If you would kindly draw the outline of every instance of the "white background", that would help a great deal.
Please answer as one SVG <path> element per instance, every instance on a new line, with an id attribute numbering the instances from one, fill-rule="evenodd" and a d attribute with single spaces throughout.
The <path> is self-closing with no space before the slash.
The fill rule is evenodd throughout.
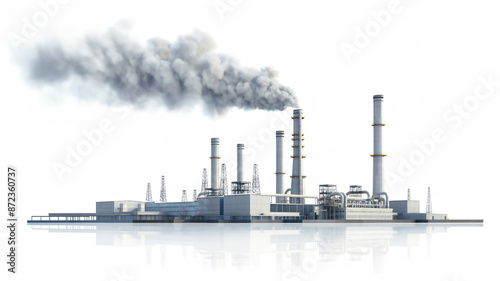
<path id="1" fill-rule="evenodd" d="M 355 46 L 357 29 L 364 30 L 375 21 L 373 14 L 388 10 L 389 1 L 206 1 L 73 1 L 64 5 L 25 45 L 61 40 L 71 42 L 91 33 L 101 33 L 122 20 L 131 21 L 133 37 L 143 44 L 151 37 L 161 37 L 173 42 L 179 36 L 198 29 L 211 35 L 217 44 L 216 52 L 232 56 L 245 66 L 257 68 L 271 66 L 279 72 L 279 81 L 295 90 L 304 113 L 306 194 L 316 195 L 319 184 L 333 183 L 345 192 L 350 184 L 359 184 L 371 191 L 372 165 L 372 95 L 384 94 L 386 173 L 399 176 L 401 180 L 386 184 L 391 199 L 406 199 L 407 188 L 411 188 L 412 198 L 421 200 L 421 210 L 425 210 L 427 187 L 431 186 L 434 212 L 448 214 L 450 218 L 484 218 L 486 225 L 496 222 L 495 205 L 498 192 L 499 149 L 500 86 L 493 87 L 489 96 L 480 100 L 474 97 L 475 90 L 482 85 L 479 77 L 500 82 L 500 49 L 498 3 L 493 1 L 395 1 L 398 12 L 355 54 L 346 58 L 342 50 L 343 43 Z M 202 169 L 209 168 L 210 137 L 220 137 L 222 162 L 234 166 L 237 143 L 246 143 L 248 152 L 255 151 L 255 157 L 247 157 L 246 178 L 251 181 L 251 164 L 259 163 L 261 192 L 274 193 L 274 129 L 285 129 L 285 155 L 291 155 L 291 108 L 282 113 L 233 109 L 223 116 L 213 117 L 205 116 L 197 104 L 190 110 L 170 112 L 158 105 L 141 111 L 130 108 L 112 108 L 97 101 L 81 100 L 77 87 L 33 87 L 26 81 L 24 70 L 11 58 L 22 53 L 24 47 L 12 47 L 8 39 L 12 33 L 20 34 L 24 18 L 31 20 L 41 8 L 37 1 L 15 1 L 2 8 L 3 33 L 2 54 L 2 92 L 0 96 L 0 166 L 14 165 L 19 168 L 19 216 L 23 220 L 50 212 L 94 212 L 96 200 L 144 200 L 147 182 L 152 182 L 154 200 L 159 200 L 161 174 L 166 176 L 168 201 L 180 201 L 182 189 L 186 189 L 190 198 L 193 189 L 200 189 Z M 68 146 L 74 148 L 86 138 L 81 131 L 97 129 L 104 118 L 113 121 L 113 132 L 104 135 L 102 142 L 74 168 L 59 180 L 53 168 L 53 162 L 65 163 Z M 430 137 L 436 129 L 444 132 L 446 140 L 438 144 L 405 176 L 399 170 L 404 162 L 423 150 L 416 144 Z M 291 158 L 285 158 L 286 173 L 291 174 Z M 220 11 L 220 2 L 231 6 L 227 11 Z M 454 111 L 465 104 L 464 116 Z M 231 169 L 229 181 L 235 180 L 235 170 Z M 6 202 L 6 192 L 1 192 L 2 202 Z"/>

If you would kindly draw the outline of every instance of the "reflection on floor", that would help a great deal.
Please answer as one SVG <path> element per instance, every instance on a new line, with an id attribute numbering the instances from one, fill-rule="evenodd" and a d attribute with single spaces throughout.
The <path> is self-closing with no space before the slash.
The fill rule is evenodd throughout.
<path id="1" fill-rule="evenodd" d="M 433 235 L 446 232 L 452 227 L 482 227 L 482 224 L 341 224 L 312 224 L 206 224 L 202 223 L 180 224 L 118 224 L 57 224 L 53 225 L 43 224 L 31 226 L 33 230 L 47 230 L 51 232 L 82 233 L 95 233 L 96 245 L 128 247 L 144 246 L 147 254 L 148 264 L 152 263 L 153 252 L 159 253 L 163 265 L 171 246 L 182 247 L 182 256 L 201 256 L 204 268 L 210 270 L 223 269 L 228 262 L 238 268 L 258 267 L 262 256 L 273 256 L 278 271 L 285 268 L 291 268 L 297 271 L 289 273 L 300 277 L 299 269 L 305 272 L 318 266 L 322 262 L 333 262 L 346 256 L 353 261 L 360 260 L 367 257 L 372 260 L 373 272 L 383 271 L 385 264 L 385 255 L 394 247 L 406 248 L 408 257 L 411 257 L 411 248 L 420 246 L 421 239 L 426 238 L 428 256 Z"/>

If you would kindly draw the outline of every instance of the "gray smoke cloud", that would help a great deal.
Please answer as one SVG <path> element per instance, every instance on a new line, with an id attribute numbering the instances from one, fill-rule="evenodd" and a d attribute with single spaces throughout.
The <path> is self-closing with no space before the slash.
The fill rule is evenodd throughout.
<path id="1" fill-rule="evenodd" d="M 214 53 L 215 44 L 213 39 L 205 33 L 198 31 L 180 37 L 172 44 L 161 38 L 150 39 L 145 46 L 133 40 L 127 32 L 116 28 L 111 28 L 105 34 L 88 36 L 83 40 L 70 48 L 64 48 L 61 43 L 53 43 L 37 46 L 35 54 L 28 62 L 30 77 L 32 81 L 50 85 L 64 82 L 76 78 L 111 88 L 118 101 L 140 106 L 147 102 L 157 98 L 170 110 L 201 103 L 208 113 L 221 114 L 231 107 L 245 109 L 280 110 L 299 105 L 292 89 L 280 84 L 276 79 L 278 73 L 270 68 L 255 69 L 241 66 L 237 61 L 225 55 Z"/>

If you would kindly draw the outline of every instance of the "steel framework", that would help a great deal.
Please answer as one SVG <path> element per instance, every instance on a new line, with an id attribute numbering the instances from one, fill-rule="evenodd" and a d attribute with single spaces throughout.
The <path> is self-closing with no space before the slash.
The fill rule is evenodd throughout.
<path id="1" fill-rule="evenodd" d="M 253 173 L 252 184 L 251 193 L 254 194 L 260 194 L 260 182 L 259 175 L 258 164 L 254 164 L 253 169 Z"/>
<path id="2" fill-rule="evenodd" d="M 202 195 L 203 194 L 205 193 L 208 187 L 208 181 L 207 170 L 205 167 L 203 170 L 202 180 L 201 191 Z"/>
<path id="3" fill-rule="evenodd" d="M 149 182 L 147 185 L 146 201 L 149 202 L 153 201 L 152 197 L 151 186 Z"/>
<path id="4" fill-rule="evenodd" d="M 226 165 L 224 162 L 221 166 L 221 176 L 220 185 L 220 189 L 222 189 L 223 195 L 228 195 L 228 185 L 227 176 Z"/>
<path id="5" fill-rule="evenodd" d="M 187 202 L 187 194 L 186 190 L 182 190 L 182 197 L 181 202 Z"/>
<path id="6" fill-rule="evenodd" d="M 319 196 L 318 200 L 320 205 L 332 205 L 334 202 L 335 198 L 334 198 L 329 195 L 337 191 L 337 186 L 332 184 L 323 184 L 319 186 Z"/>
<path id="7" fill-rule="evenodd" d="M 161 180 L 161 187 L 160 198 L 160 202 L 167 202 L 166 194 L 165 179 L 164 175 L 162 175 Z"/>

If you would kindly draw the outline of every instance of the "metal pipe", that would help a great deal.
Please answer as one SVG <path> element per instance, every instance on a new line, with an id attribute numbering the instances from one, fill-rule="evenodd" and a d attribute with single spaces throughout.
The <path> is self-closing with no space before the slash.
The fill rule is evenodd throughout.
<path id="1" fill-rule="evenodd" d="M 350 191 L 346 193 L 346 196 L 349 196 L 351 194 L 358 194 L 362 193 L 367 194 L 369 200 L 370 198 L 370 194 L 369 192 L 365 190 L 360 190 L 362 191 Z"/>
<path id="2" fill-rule="evenodd" d="M 220 167 L 219 163 L 220 159 L 219 152 L 219 138 L 211 138 L 211 158 L 210 156 L 211 162 L 211 184 L 210 188 L 213 195 L 217 192 L 219 183 L 219 171 Z"/>
<path id="3" fill-rule="evenodd" d="M 346 206 L 346 194 L 345 194 L 341 192 L 333 192 L 331 193 L 327 196 L 328 201 L 333 196 L 339 195 L 341 198 L 342 204 L 341 204 L 344 209 Z"/>
<path id="4" fill-rule="evenodd" d="M 386 199 L 382 197 L 378 197 L 380 198 L 373 198 L 379 201 L 382 201 L 384 205 L 385 208 L 386 204 Z"/>
<path id="5" fill-rule="evenodd" d="M 244 167 L 243 154 L 245 146 L 244 144 L 237 144 L 237 181 L 240 182 L 244 181 Z"/>
<path id="6" fill-rule="evenodd" d="M 382 111 L 383 95 L 373 95 L 374 109 L 374 121 L 372 125 L 374 129 L 374 151 L 372 156 L 373 158 L 373 194 L 378 194 L 385 191 L 383 183 L 383 158 L 387 155 L 383 153 L 383 132 L 382 130 L 385 125 L 383 122 Z"/>
<path id="7" fill-rule="evenodd" d="M 282 200 L 284 203 L 288 203 L 293 202 L 289 197 L 284 197 L 284 199 Z M 292 190 L 293 189 L 289 188 L 283 193 L 286 194 L 290 192 L 290 194 Z"/>
<path id="8" fill-rule="evenodd" d="M 385 192 L 381 192 L 377 194 L 374 194 L 373 198 L 383 199 L 384 201 L 385 208 L 389 208 L 389 198 L 387 193 Z M 381 195 L 385 196 L 385 198 L 380 198 Z"/>

